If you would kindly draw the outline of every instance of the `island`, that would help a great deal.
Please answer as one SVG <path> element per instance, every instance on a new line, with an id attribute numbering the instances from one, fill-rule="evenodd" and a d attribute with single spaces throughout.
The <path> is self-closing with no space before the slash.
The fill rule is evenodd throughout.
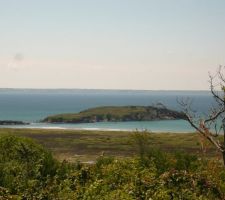
<path id="1" fill-rule="evenodd" d="M 105 122 L 114 122 L 137 121 L 145 121 L 162 120 L 166 120 L 185 119 L 185 115 L 181 112 L 176 111 L 168 109 L 165 107 L 143 106 L 107 106 L 103 107 L 100 107 L 92 108 L 82 111 L 78 113 L 71 113 L 59 114 L 46 117 L 42 122 L 49 123 L 84 123 Z"/>
<path id="2" fill-rule="evenodd" d="M 0 120 L 0 125 L 29 125 L 29 123 L 21 121 L 7 120 Z"/>

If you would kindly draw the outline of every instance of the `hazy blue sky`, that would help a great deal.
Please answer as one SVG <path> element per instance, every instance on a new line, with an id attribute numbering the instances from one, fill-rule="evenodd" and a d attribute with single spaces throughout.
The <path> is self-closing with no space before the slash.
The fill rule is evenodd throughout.
<path id="1" fill-rule="evenodd" d="M 125 89 L 208 89 L 208 71 L 214 72 L 219 65 L 225 65 L 225 0 L 78 0 L 0 0 L 0 87 L 29 88 L 92 88 Z"/>

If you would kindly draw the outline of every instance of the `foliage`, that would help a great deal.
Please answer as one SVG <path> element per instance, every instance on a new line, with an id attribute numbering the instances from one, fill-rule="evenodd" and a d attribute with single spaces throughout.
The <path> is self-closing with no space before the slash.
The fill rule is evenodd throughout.
<path id="1" fill-rule="evenodd" d="M 139 156 L 131 158 L 116 158 L 104 156 L 99 157 L 94 164 L 71 163 L 64 161 L 60 163 L 53 159 L 51 153 L 33 141 L 29 139 L 13 136 L 6 136 L 0 137 L 0 199 L 63 199 L 67 200 L 71 199 L 102 200 L 113 200 L 118 199 L 129 200 L 136 199 L 140 200 L 151 199 L 157 200 L 172 199 L 225 199 L 225 171 L 222 164 L 219 160 L 211 159 L 202 161 L 195 156 L 180 152 L 176 153 L 166 153 L 151 147 L 151 145 L 146 145 L 144 138 L 148 138 L 148 135 L 137 135 L 133 136 L 139 138 L 136 144 L 145 145 L 142 152 L 141 148 Z"/>
<path id="2" fill-rule="evenodd" d="M 31 184 L 36 181 L 45 180 L 49 176 L 53 177 L 56 173 L 58 162 L 54 160 L 50 152 L 49 152 L 42 147 L 31 140 L 26 138 L 21 138 L 13 136 L 2 136 L 0 140 L 0 186 L 8 189 L 12 194 L 17 193 L 27 188 Z"/>

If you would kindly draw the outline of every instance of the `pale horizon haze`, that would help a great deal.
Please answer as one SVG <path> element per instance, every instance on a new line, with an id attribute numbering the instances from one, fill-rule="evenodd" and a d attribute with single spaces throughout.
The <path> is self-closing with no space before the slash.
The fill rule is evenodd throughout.
<path id="1" fill-rule="evenodd" d="M 96 0 L 1 0 L 0 2 L 0 88 L 70 88 L 93 89 L 121 89 L 144 90 L 209 90 L 208 72 L 214 73 L 220 65 L 225 67 L 225 0 L 219 0 Z"/>

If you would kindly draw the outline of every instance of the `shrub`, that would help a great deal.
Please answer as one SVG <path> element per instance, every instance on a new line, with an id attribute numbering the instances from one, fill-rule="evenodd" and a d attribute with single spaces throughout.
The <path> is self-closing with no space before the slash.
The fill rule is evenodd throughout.
<path id="1" fill-rule="evenodd" d="M 0 139 L 0 186 L 8 188 L 13 194 L 17 192 L 22 191 L 27 187 L 30 180 L 47 178 L 45 177 L 49 176 L 53 176 L 56 174 L 57 162 L 53 158 L 50 152 L 46 150 L 41 146 L 37 144 L 31 140 L 27 138 L 18 137 L 14 136 L 2 136 Z"/>

